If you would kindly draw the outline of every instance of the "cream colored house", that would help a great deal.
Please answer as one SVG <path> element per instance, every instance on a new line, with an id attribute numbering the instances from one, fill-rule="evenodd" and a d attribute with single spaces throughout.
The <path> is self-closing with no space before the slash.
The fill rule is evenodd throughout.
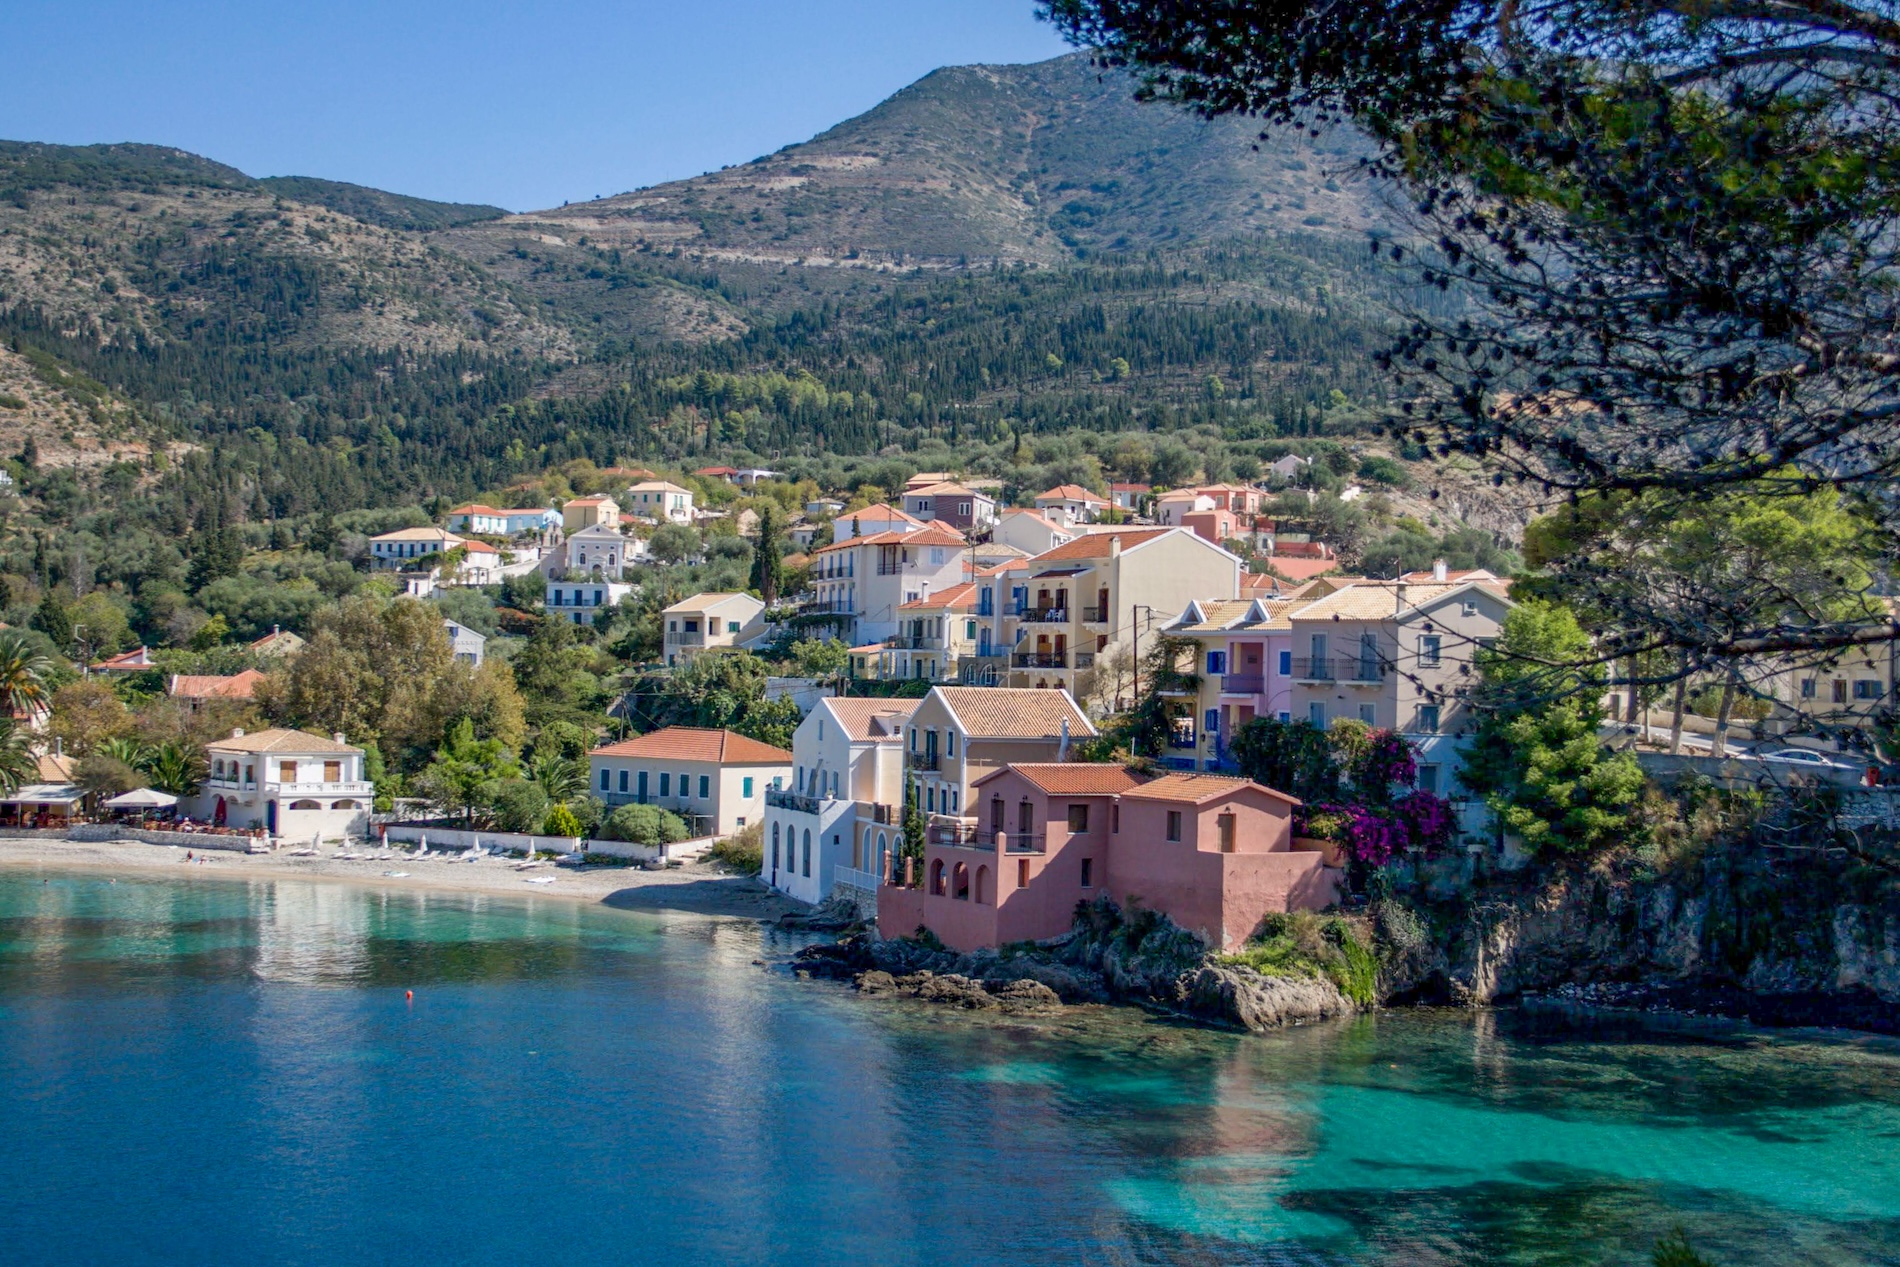
<path id="1" fill-rule="evenodd" d="M 898 632 L 878 643 L 852 649 L 852 675 L 877 680 L 955 681 L 959 660 L 973 650 L 976 644 L 975 585 L 966 581 L 899 606 Z"/>
<path id="2" fill-rule="evenodd" d="M 595 795 L 612 807 L 633 803 L 658 805 L 683 817 L 695 837 L 724 836 L 763 819 L 767 787 L 783 788 L 792 775 L 793 754 L 727 730 L 675 726 L 597 748 L 589 753 L 590 785 Z"/>
<path id="3" fill-rule="evenodd" d="M 1474 679 L 1473 656 L 1496 639 L 1512 603 L 1503 584 L 1483 581 L 1413 583 L 1361 580 L 1295 609 L 1287 616 L 1291 628 L 1292 716 L 1324 728 L 1340 718 L 1356 719 L 1375 727 L 1399 730 L 1419 748 L 1420 787 L 1445 794 L 1462 763 L 1458 750 L 1475 721 L 1465 696 Z"/>
<path id="4" fill-rule="evenodd" d="M 635 484 L 626 490 L 627 503 L 625 510 L 629 513 L 664 522 L 691 526 L 694 522 L 694 494 L 689 490 L 668 481 L 657 480 Z"/>
<path id="5" fill-rule="evenodd" d="M 1080 525 L 1092 522 L 1110 506 L 1108 500 L 1079 485 L 1065 484 L 1047 490 L 1037 495 L 1034 500 L 1035 508 L 1052 521 L 1070 526 Z"/>
<path id="6" fill-rule="evenodd" d="M 1074 539 L 1082 533 L 1082 529 L 1058 523 L 1038 510 L 1016 508 L 1003 511 L 997 521 L 991 537 L 994 542 L 1016 548 L 1033 557 Z"/>
<path id="7" fill-rule="evenodd" d="M 562 510 L 564 532 L 570 535 L 584 529 L 595 527 L 615 527 L 620 523 L 621 507 L 613 498 L 604 496 L 590 496 L 571 500 L 563 505 Z"/>
<path id="8" fill-rule="evenodd" d="M 663 654 L 666 665 L 678 665 L 709 649 L 728 648 L 745 643 L 763 631 L 764 602 L 745 593 L 700 593 L 663 609 Z"/>
<path id="9" fill-rule="evenodd" d="M 298 730 L 272 729 L 249 734 L 240 729 L 228 737 L 205 745 L 206 776 L 199 792 L 182 803 L 185 814 L 234 828 L 261 828 L 277 838 L 294 840 L 359 838 L 366 835 L 375 791 L 364 770 L 364 750 L 345 743 L 341 734 L 328 739 Z"/>
<path id="10" fill-rule="evenodd" d="M 1152 634 L 1198 599 L 1238 597 L 1242 565 L 1239 557 L 1185 529 L 1151 528 L 1110 529 L 1091 533 L 1007 569 L 990 584 L 997 591 L 1007 582 L 1009 593 L 992 592 L 989 644 L 1008 656 L 1010 686 L 1073 688 L 1077 673 L 1093 669 L 1097 656 L 1120 644 L 1133 642 L 1136 630 Z M 979 643 L 982 639 L 982 596 L 979 591 Z"/>
<path id="11" fill-rule="evenodd" d="M 926 814 L 962 816 L 971 784 L 986 773 L 1014 762 L 1047 762 L 1067 759 L 1070 744 L 1096 734 L 1095 729 L 1068 691 L 993 687 L 937 686 L 915 708 L 906 731 L 905 765 L 919 785 L 919 804 Z"/>
<path id="12" fill-rule="evenodd" d="M 919 701 L 865 698 L 821 698 L 795 732 L 793 741 L 794 773 L 787 787 L 766 790 L 766 826 L 761 875 L 769 885 L 806 902 L 821 903 L 838 883 L 874 894 L 887 861 L 900 841 L 904 775 L 903 750 L 905 726 Z"/>

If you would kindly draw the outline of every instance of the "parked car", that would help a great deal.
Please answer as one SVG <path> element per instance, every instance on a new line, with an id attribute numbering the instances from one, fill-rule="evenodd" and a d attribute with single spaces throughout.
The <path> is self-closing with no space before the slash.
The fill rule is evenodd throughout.
<path id="1" fill-rule="evenodd" d="M 1833 759 L 1825 754 L 1802 748 L 1787 748 L 1766 752 L 1759 752 L 1755 754 L 1760 760 L 1786 763 L 1816 768 L 1851 770 L 1861 768 L 1854 764 Z"/>

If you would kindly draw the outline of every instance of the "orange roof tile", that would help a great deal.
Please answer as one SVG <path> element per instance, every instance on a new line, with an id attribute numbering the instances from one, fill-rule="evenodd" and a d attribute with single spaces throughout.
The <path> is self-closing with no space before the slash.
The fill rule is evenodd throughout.
<path id="1" fill-rule="evenodd" d="M 591 751 L 590 756 L 628 756 L 714 763 L 724 765 L 782 765 L 792 763 L 792 753 L 726 730 L 719 729 L 673 726 L 630 739 L 602 746 Z"/>
<path id="2" fill-rule="evenodd" d="M 919 599 L 901 604 L 900 609 L 939 609 L 947 606 L 956 609 L 968 608 L 976 602 L 976 586 L 970 582 L 965 582 Z"/>
<path id="3" fill-rule="evenodd" d="M 1086 534 L 1036 556 L 1036 561 L 1071 559 L 1085 559 L 1105 557 L 1110 553 L 1110 541 L 1119 540 L 1123 551 L 1170 533 L 1184 530 L 1172 528 L 1157 527 Z"/>
<path id="4" fill-rule="evenodd" d="M 173 675 L 169 694 L 175 697 L 203 699 L 208 698 L 223 698 L 246 699 L 252 698 L 256 685 L 266 676 L 256 669 L 248 669 L 231 676 L 207 675 Z"/>
<path id="5" fill-rule="evenodd" d="M 1047 499 L 1053 500 L 1080 501 L 1098 504 L 1106 504 L 1106 499 L 1081 486 L 1073 484 L 1063 484 L 1037 494 L 1035 500 L 1040 501 Z"/>
<path id="6" fill-rule="evenodd" d="M 1164 775 L 1125 793 L 1132 799 L 1147 799 L 1198 804 L 1252 789 L 1295 805 L 1300 803 L 1296 798 L 1245 778 L 1202 773 L 1177 772 Z"/>
<path id="7" fill-rule="evenodd" d="M 833 714 L 854 741 L 901 742 L 905 723 L 920 701 L 870 698 L 832 698 L 821 701 L 821 706 Z"/>
<path id="8" fill-rule="evenodd" d="M 1302 582 L 1338 569 L 1340 562 L 1336 559 L 1313 558 L 1275 555 L 1265 557 L 1264 562 L 1273 574 L 1289 582 Z"/>
<path id="9" fill-rule="evenodd" d="M 1043 792 L 1054 795 L 1118 795 L 1142 784 L 1145 778 L 1117 763 L 1016 763 L 993 772 L 975 781 L 972 786 L 979 786 L 1009 771 L 1015 771 Z"/>
<path id="10" fill-rule="evenodd" d="M 1070 736 L 1076 739 L 1095 735 L 1095 728 L 1066 690 L 1027 688 L 941 686 L 934 689 L 972 738 L 1057 738 L 1066 719 Z"/>

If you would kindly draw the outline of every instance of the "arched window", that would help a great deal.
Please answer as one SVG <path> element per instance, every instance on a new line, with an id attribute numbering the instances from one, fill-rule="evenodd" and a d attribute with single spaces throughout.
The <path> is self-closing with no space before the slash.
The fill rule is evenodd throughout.
<path id="1" fill-rule="evenodd" d="M 876 857 L 877 874 L 881 877 L 887 875 L 888 853 L 887 837 L 881 832 L 877 836 Z"/>
<path id="2" fill-rule="evenodd" d="M 952 896 L 958 900 L 968 900 L 970 896 L 970 879 L 968 863 L 958 862 L 955 866 L 952 878 Z"/>
<path id="3" fill-rule="evenodd" d="M 980 865 L 976 872 L 974 898 L 975 903 L 981 905 L 990 903 L 990 874 L 987 866 Z"/>
<path id="4" fill-rule="evenodd" d="M 805 829 L 802 836 L 801 861 L 802 859 L 801 875 L 808 878 L 811 874 L 811 838 L 809 829 Z"/>
<path id="5" fill-rule="evenodd" d="M 355 810 L 361 808 L 357 801 L 346 799 L 332 802 L 331 808 L 338 810 Z"/>
<path id="6" fill-rule="evenodd" d="M 310 799 L 299 799 L 291 803 L 288 808 L 292 810 L 319 810 L 323 808 L 321 802 Z"/>
<path id="7" fill-rule="evenodd" d="M 224 776 L 224 769 L 225 765 L 224 760 L 220 759 L 214 762 L 214 777 L 222 779 Z"/>
<path id="8" fill-rule="evenodd" d="M 930 873 L 930 894 L 941 896 L 945 894 L 945 873 L 944 862 L 940 859 L 932 861 Z"/>

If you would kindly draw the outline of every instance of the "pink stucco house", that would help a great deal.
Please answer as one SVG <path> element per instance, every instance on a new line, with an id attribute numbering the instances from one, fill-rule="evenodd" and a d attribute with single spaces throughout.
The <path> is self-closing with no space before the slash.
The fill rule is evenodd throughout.
<path id="1" fill-rule="evenodd" d="M 920 876 L 895 876 L 878 891 L 878 925 L 883 937 L 906 936 L 924 927 L 959 951 L 1060 935 L 1070 928 L 1077 903 L 1104 895 L 1125 906 L 1133 899 L 1199 934 L 1215 948 L 1232 948 L 1248 938 L 1268 912 L 1323 908 L 1337 901 L 1337 873 L 1325 867 L 1322 854 L 1292 849 L 1291 815 L 1298 801 L 1245 779 L 1182 772 L 1149 779 L 1114 764 L 1022 763 L 1001 768 L 972 784 L 969 806 L 976 819 L 964 832 L 932 831 Z"/>

